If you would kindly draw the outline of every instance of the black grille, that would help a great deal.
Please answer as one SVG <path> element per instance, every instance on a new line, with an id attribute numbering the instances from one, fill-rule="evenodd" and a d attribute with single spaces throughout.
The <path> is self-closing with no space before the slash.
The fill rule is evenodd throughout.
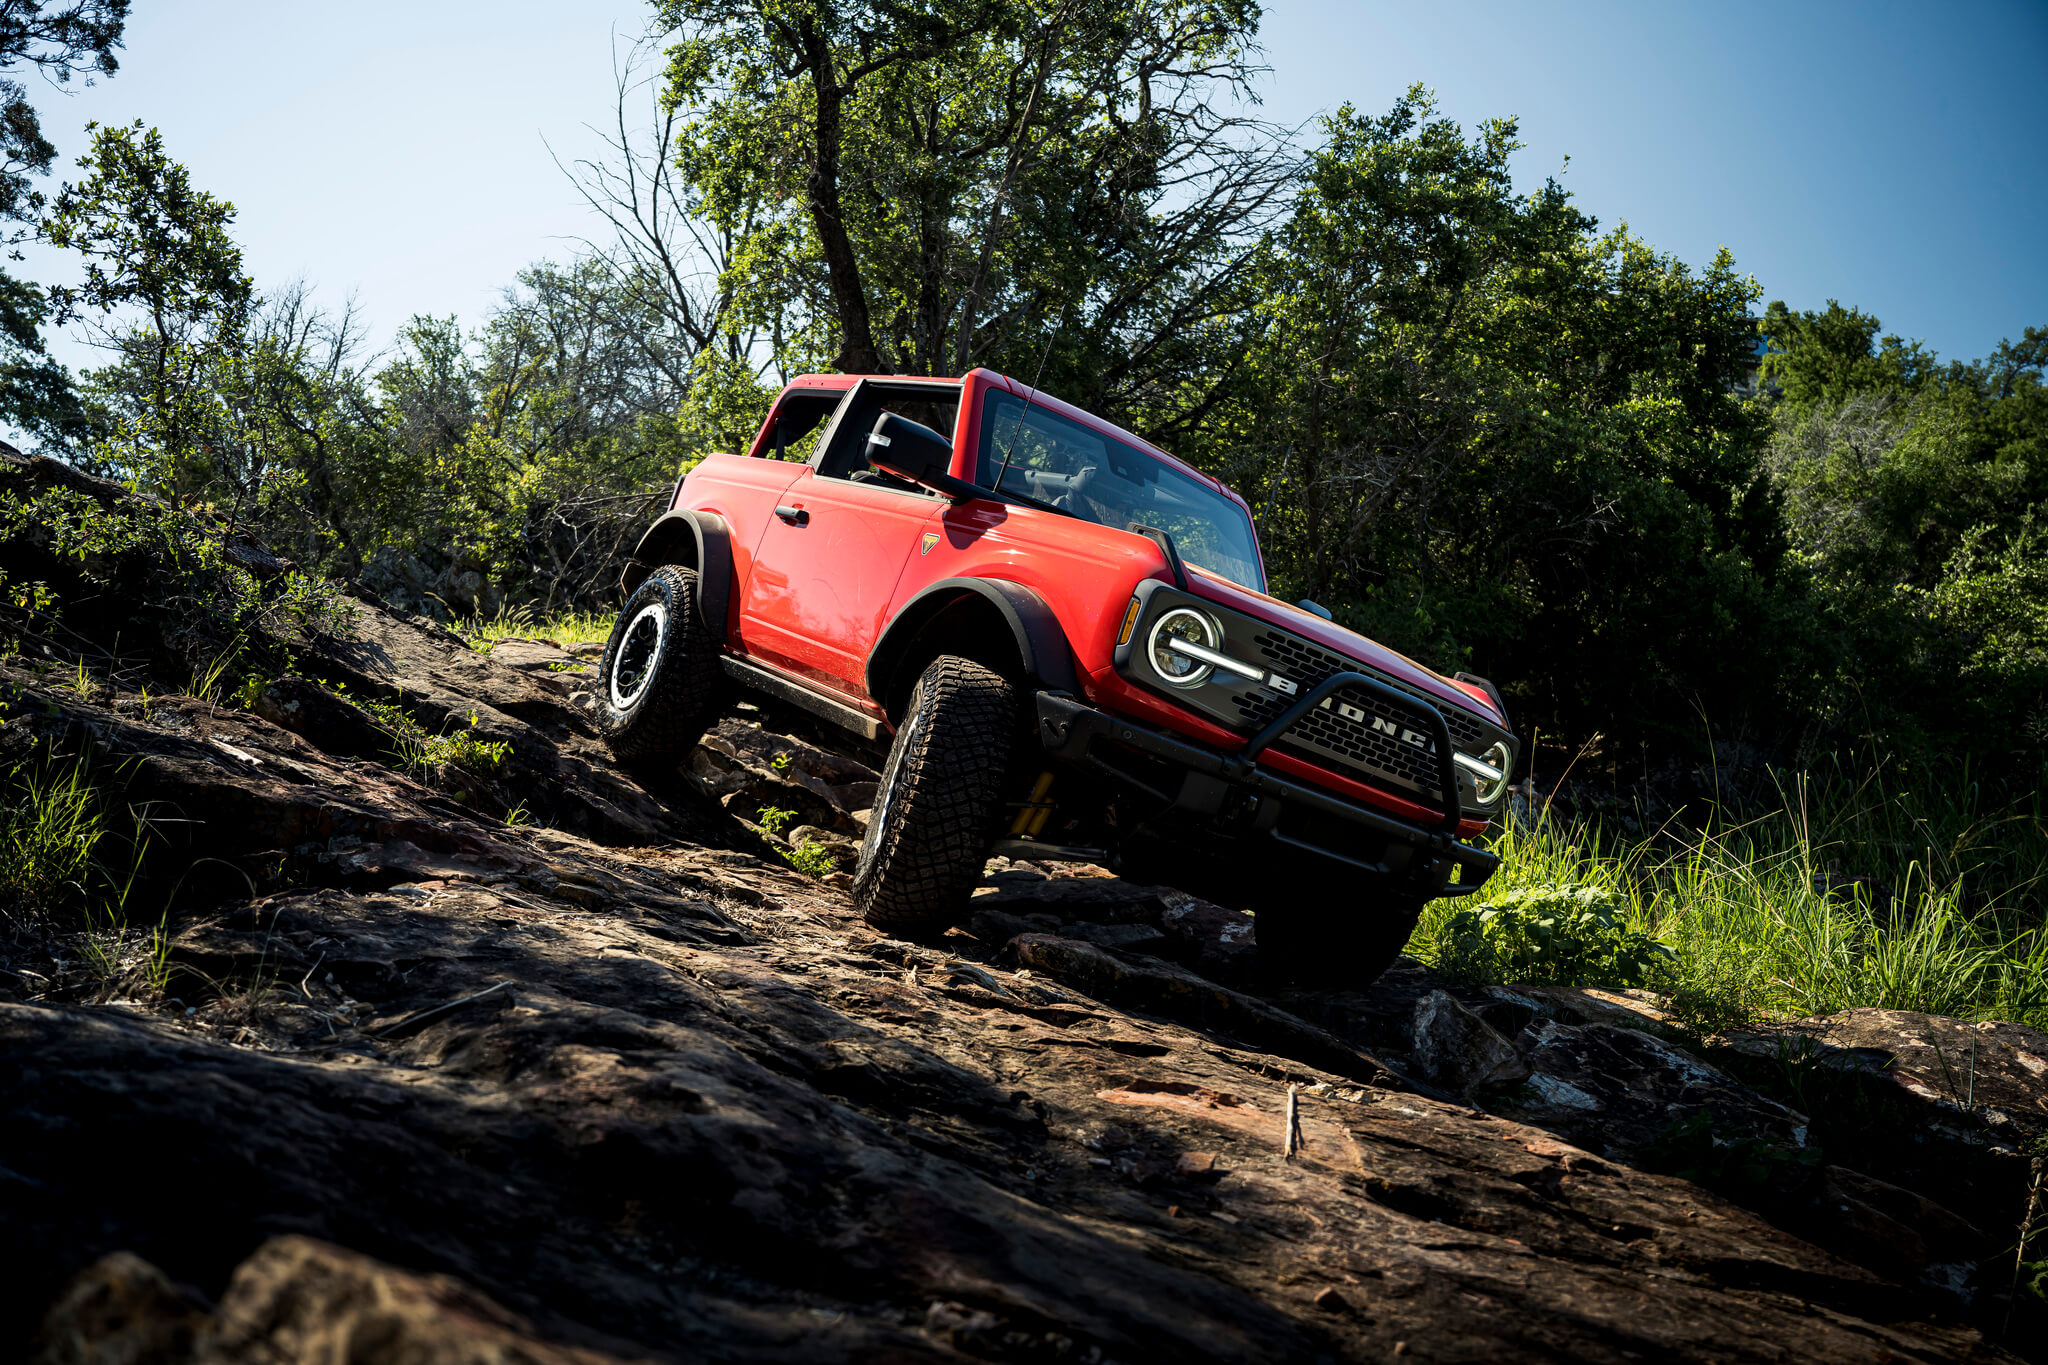
<path id="1" fill-rule="evenodd" d="M 1324 650 L 1297 638 L 1272 632 L 1262 632 L 1253 641 L 1272 663 L 1285 675 L 1301 684 L 1305 690 L 1337 672 L 1362 669 L 1358 662 Z M 1389 679 L 1387 685 L 1421 699 L 1437 708 L 1443 715 L 1455 745 L 1462 750 L 1474 750 L 1483 747 L 1485 733 L 1475 719 L 1452 706 Z M 1281 707 L 1275 704 L 1272 713 L 1277 715 Z"/>
<path id="2" fill-rule="evenodd" d="M 1372 727 L 1375 716 L 1427 735 L 1432 729 L 1420 708 L 1404 708 L 1392 716 L 1386 703 L 1357 689 L 1343 689 L 1296 722 L 1275 746 L 1312 759 L 1338 759 L 1431 797 L 1440 797 L 1436 760 L 1430 749 Z M 1252 641 L 1278 670 L 1306 690 L 1338 672 L 1361 669 L 1361 664 L 1289 636 L 1264 631 Z M 1236 701 L 1247 728 L 1258 729 L 1279 715 L 1291 699 L 1263 691 L 1240 694 Z M 1440 711 L 1458 749 L 1473 750 L 1482 746 L 1485 733 L 1473 718 L 1448 705 L 1426 699 Z M 1387 685 L 1414 697 L 1417 693 L 1389 680 Z"/>

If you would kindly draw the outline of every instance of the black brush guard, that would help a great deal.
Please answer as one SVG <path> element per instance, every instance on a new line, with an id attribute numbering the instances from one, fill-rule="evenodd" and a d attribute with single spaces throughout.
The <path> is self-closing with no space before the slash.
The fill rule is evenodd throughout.
<path id="1" fill-rule="evenodd" d="M 1100 772 L 1191 814 L 1218 809 L 1228 788 L 1237 787 L 1275 801 L 1269 812 L 1264 802 L 1252 826 L 1278 841 L 1349 865 L 1361 872 L 1420 883 L 1414 889 L 1433 897 L 1463 896 L 1479 891 L 1499 865 L 1499 857 L 1456 837 L 1462 815 L 1449 728 L 1437 707 L 1366 674 L 1346 671 L 1329 676 L 1292 703 L 1235 752 L 1221 752 L 1098 709 L 1063 693 L 1042 692 L 1037 695 L 1039 738 L 1051 757 Z M 1259 767 L 1259 756 L 1305 715 L 1342 688 L 1363 690 L 1399 712 L 1423 712 L 1432 733 L 1443 810 L 1436 828 L 1413 823 Z M 1339 850 L 1290 836 L 1278 826 L 1286 806 L 1300 807 L 1355 825 L 1424 855 L 1404 869 L 1358 858 Z M 1123 745 L 1186 771 L 1180 792 L 1162 792 L 1093 751 L 1098 739 Z M 1454 863 L 1462 874 L 1459 882 L 1448 881 Z"/>

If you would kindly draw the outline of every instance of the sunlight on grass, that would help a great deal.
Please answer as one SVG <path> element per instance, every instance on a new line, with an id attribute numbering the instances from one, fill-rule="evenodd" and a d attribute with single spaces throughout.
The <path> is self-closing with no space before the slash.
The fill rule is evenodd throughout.
<path id="1" fill-rule="evenodd" d="M 2039 805 L 1986 816 L 1975 810 L 1971 788 L 1952 804 L 1929 804 L 1909 792 L 1888 790 L 1877 773 L 1850 784 L 1836 771 L 1821 785 L 1800 774 L 1783 783 L 1776 808 L 1740 823 L 1712 823 L 1698 830 L 1665 829 L 1624 843 L 1596 826 L 1540 818 L 1499 835 L 1494 845 L 1504 864 L 1480 897 L 1430 903 L 1408 950 L 1425 962 L 1469 970 L 1469 960 L 1453 953 L 1452 932 L 1463 909 L 1515 903 L 1517 892 L 1590 886 L 1610 897 L 1625 928 L 1655 937 L 1672 951 L 1657 988 L 1693 1026 L 1704 1032 L 1757 1018 L 1795 1017 L 1867 1006 L 2048 1025 L 2048 929 L 2043 920 L 2043 889 L 2048 886 L 2048 835 Z"/>
<path id="2" fill-rule="evenodd" d="M 556 614 L 537 613 L 529 603 L 515 607 L 502 608 L 492 617 L 477 616 L 456 621 L 453 629 L 474 643 L 482 644 L 485 653 L 498 640 L 510 638 L 546 640 L 562 645 L 606 642 L 616 617 L 614 612 L 571 612 Z"/>

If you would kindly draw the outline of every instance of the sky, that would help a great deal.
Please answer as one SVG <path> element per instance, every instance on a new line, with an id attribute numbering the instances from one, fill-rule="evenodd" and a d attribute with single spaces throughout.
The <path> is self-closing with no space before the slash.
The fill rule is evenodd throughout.
<path id="1" fill-rule="evenodd" d="M 1771 299 L 1813 309 L 1835 297 L 1947 357 L 1974 358 L 2048 316 L 2048 142 L 2040 137 L 2037 106 L 2048 75 L 2048 2 L 1961 0 L 1942 6 L 1797 0 L 1767 9 L 1698 3 L 1272 2 L 1263 24 L 1265 117 L 1300 125 L 1347 102 L 1378 114 L 1414 81 L 1434 88 L 1444 113 L 1469 126 L 1488 116 L 1517 116 L 1526 146 L 1515 159 L 1518 186 L 1533 190 L 1554 173 L 1586 210 L 1697 266 L 1725 244 Z M 85 142 L 84 123 L 148 122 L 201 187 L 237 205 L 236 233 L 260 288 L 303 279 L 329 308 L 353 300 L 374 350 L 416 312 L 479 321 L 521 268 L 540 258 L 566 259 L 601 228 L 553 157 L 569 162 L 599 149 L 592 127 L 615 117 L 614 58 L 644 27 L 648 7 L 626 0 L 539 4 L 523 0 L 354 0 L 344 7 L 297 0 L 138 0 L 116 77 L 35 96 L 64 177 Z M 42 282 L 65 278 L 70 263 L 33 246 L 17 271 Z M 74 340 L 53 339 L 68 364 L 92 363 L 93 353 Z"/>

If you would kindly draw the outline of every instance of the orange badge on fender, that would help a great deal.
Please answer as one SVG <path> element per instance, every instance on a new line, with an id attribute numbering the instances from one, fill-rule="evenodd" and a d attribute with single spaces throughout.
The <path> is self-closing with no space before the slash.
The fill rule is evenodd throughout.
<path id="1" fill-rule="evenodd" d="M 927 532 L 923 534 L 920 552 L 921 556 L 929 553 L 940 540 L 940 534 L 935 532 Z"/>

